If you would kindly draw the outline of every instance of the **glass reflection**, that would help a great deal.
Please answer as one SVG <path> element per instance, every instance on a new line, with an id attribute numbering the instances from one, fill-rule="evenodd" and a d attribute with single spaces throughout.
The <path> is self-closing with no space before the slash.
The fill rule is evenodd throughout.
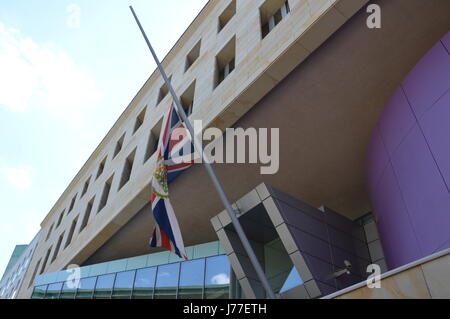
<path id="1" fill-rule="evenodd" d="M 205 299 L 225 299 L 229 297 L 230 271 L 230 266 L 227 256 L 217 256 L 213 257 L 207 258 L 206 262 L 205 285 Z"/>
<path id="2" fill-rule="evenodd" d="M 157 299 L 175 299 L 176 297 L 178 282 L 180 263 L 174 263 L 176 264 L 171 264 L 158 267 L 157 273 L 155 293 L 154 298 Z"/>
<path id="3" fill-rule="evenodd" d="M 46 291 L 45 299 L 58 299 L 62 288 L 63 283 L 56 283 L 48 285 L 47 292 Z"/>
<path id="4" fill-rule="evenodd" d="M 63 299 L 73 299 L 75 298 L 76 290 L 76 286 L 75 288 L 76 282 L 74 281 L 70 282 L 64 282 L 60 297 L 58 298 Z"/>
<path id="5" fill-rule="evenodd" d="M 269 242 L 264 245 L 264 267 L 266 275 L 272 288 L 274 292 L 278 293 L 284 284 L 290 273 L 293 267 L 293 264 L 280 239 L 276 238 L 274 241 Z"/>
<path id="6" fill-rule="evenodd" d="M 282 293 L 293 288 L 303 284 L 303 281 L 300 276 L 295 267 L 293 267 L 290 273 L 285 282 L 280 290 L 280 293 Z"/>
<path id="7" fill-rule="evenodd" d="M 96 286 L 95 288 L 94 299 L 107 299 L 111 298 L 112 289 L 115 277 L 115 274 L 110 274 L 106 275 L 98 276 Z"/>
<path id="8" fill-rule="evenodd" d="M 133 285 L 134 278 L 135 274 L 135 270 L 131 271 L 117 273 L 114 285 L 114 289 L 112 297 L 115 298 L 130 298 L 131 296 Z"/>
<path id="9" fill-rule="evenodd" d="M 77 291 L 76 298 L 77 299 L 92 299 L 95 285 L 96 283 L 96 277 L 91 277 L 89 278 L 84 278 L 80 280 L 80 286 Z"/>
<path id="10" fill-rule="evenodd" d="M 134 270 L 85 278 L 80 280 L 78 289 L 70 287 L 69 282 L 62 282 L 34 287 L 32 299 L 99 299 L 124 298 L 149 299 L 153 298 L 166 299 L 178 299 L 229 298 L 230 266 L 227 256 L 215 256 L 163 265 L 156 267 L 150 267 Z M 296 278 L 290 278 L 287 282 L 297 281 Z"/>
<path id="11" fill-rule="evenodd" d="M 133 293 L 133 297 L 136 299 L 149 299 L 153 298 L 153 294 L 155 282 L 156 274 L 156 266 L 151 268 L 146 268 L 137 270 L 136 275 Z"/>
<path id="12" fill-rule="evenodd" d="M 202 299 L 203 295 L 204 277 L 205 261 L 204 259 L 200 259 L 196 260 L 186 261 L 181 264 L 181 268 L 179 289 L 178 298 L 183 299 Z"/>
<path id="13" fill-rule="evenodd" d="M 35 287 L 32 295 L 32 299 L 43 299 L 45 296 L 46 291 L 47 287 L 47 285 L 42 285 L 44 286 L 39 286 Z"/>

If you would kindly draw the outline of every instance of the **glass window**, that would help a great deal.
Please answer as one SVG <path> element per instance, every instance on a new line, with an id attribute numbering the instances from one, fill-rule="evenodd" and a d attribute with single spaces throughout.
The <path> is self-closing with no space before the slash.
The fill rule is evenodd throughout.
<path id="1" fill-rule="evenodd" d="M 146 268 L 137 270 L 136 273 L 134 288 L 133 293 L 134 298 L 139 299 L 148 299 L 153 298 L 153 294 L 155 282 L 156 274 L 156 266 L 151 268 Z"/>
<path id="2" fill-rule="evenodd" d="M 273 290 L 278 293 L 284 284 L 291 271 L 293 267 L 293 264 L 284 246 L 279 238 L 277 238 L 274 240 L 269 242 L 264 245 L 264 267 L 267 278 Z"/>
<path id="3" fill-rule="evenodd" d="M 223 255 L 224 256 L 219 256 L 211 257 L 206 259 L 205 289 L 205 299 L 224 299 L 229 298 L 230 271 L 230 266 L 229 261 L 227 257 Z"/>
<path id="4" fill-rule="evenodd" d="M 47 292 L 46 291 L 45 299 L 58 299 L 62 288 L 63 283 L 56 283 L 48 285 Z"/>
<path id="5" fill-rule="evenodd" d="M 115 274 L 109 274 L 107 275 L 103 275 L 98 277 L 95 289 L 94 298 L 97 299 L 110 299 L 114 282 L 115 276 Z"/>
<path id="6" fill-rule="evenodd" d="M 203 297 L 204 275 L 205 263 L 205 259 L 198 259 L 196 260 L 186 261 L 181 263 L 180 281 L 179 286 L 179 291 L 178 296 L 182 299 L 200 299 Z"/>
<path id="7" fill-rule="evenodd" d="M 76 282 L 72 281 L 70 282 L 64 282 L 60 297 L 60 299 L 74 299 L 76 294 L 76 286 L 75 288 Z"/>
<path id="8" fill-rule="evenodd" d="M 179 275 L 180 263 L 176 263 L 172 264 L 159 266 L 157 272 L 156 285 L 154 298 L 159 299 L 175 299 L 176 297 Z"/>
<path id="9" fill-rule="evenodd" d="M 275 24 L 278 24 L 282 19 L 282 15 L 281 8 L 275 12 L 274 16 Z"/>
<path id="10" fill-rule="evenodd" d="M 76 295 L 76 299 L 92 299 L 97 277 L 91 277 L 89 278 L 84 278 L 80 280 L 80 287 L 79 287 Z"/>
<path id="11" fill-rule="evenodd" d="M 282 293 L 293 288 L 303 284 L 303 281 L 297 271 L 295 267 L 293 267 L 289 275 L 283 285 L 281 289 L 280 288 L 280 293 Z"/>
<path id="12" fill-rule="evenodd" d="M 134 277 L 135 275 L 135 270 L 131 271 L 121 272 L 117 273 L 114 285 L 113 298 L 124 299 L 128 299 L 131 297 L 133 286 Z"/>
<path id="13" fill-rule="evenodd" d="M 34 299 L 43 299 L 45 297 L 46 289 L 47 289 L 47 285 L 42 285 L 44 286 L 39 286 L 35 287 L 31 298 Z"/>

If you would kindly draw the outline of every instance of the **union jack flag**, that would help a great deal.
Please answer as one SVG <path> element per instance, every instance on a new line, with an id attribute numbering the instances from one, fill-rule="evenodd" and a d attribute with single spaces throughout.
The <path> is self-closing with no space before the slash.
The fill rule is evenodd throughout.
<path id="1" fill-rule="evenodd" d="M 157 165 L 151 183 L 152 188 L 151 199 L 152 210 L 156 225 L 150 243 L 150 247 L 162 247 L 173 252 L 181 258 L 188 259 L 185 250 L 184 244 L 178 223 L 172 206 L 170 202 L 168 187 L 173 180 L 185 170 L 193 165 L 195 161 L 195 152 L 187 129 L 180 119 L 172 104 L 169 111 L 164 120 L 158 146 L 157 155 Z"/>

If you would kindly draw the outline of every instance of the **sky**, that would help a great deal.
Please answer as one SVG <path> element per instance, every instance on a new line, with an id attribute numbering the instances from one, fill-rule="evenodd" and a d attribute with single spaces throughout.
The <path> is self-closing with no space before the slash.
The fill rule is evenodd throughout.
<path id="1" fill-rule="evenodd" d="M 133 6 L 160 59 L 165 56 L 207 2 L 206 0 L 30 0 L 0 0 L 0 278 L 16 245 L 29 243 L 39 231 L 41 222 L 88 158 L 154 70 L 155 64 L 128 7 Z"/>

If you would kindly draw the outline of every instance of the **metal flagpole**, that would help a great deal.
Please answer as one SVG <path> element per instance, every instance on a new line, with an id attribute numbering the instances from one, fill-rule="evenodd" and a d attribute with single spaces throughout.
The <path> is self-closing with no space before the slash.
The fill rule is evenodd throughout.
<path id="1" fill-rule="evenodd" d="M 231 219 L 233 225 L 256 272 L 258 277 L 262 284 L 267 294 L 270 299 L 277 299 L 269 283 L 261 266 L 241 225 L 219 181 L 216 174 L 207 157 L 204 153 L 201 145 L 196 136 L 193 128 L 185 113 L 185 112 L 157 56 L 132 6 L 129 6 L 130 9 L 149 48 L 160 72 L 174 100 L 178 112 L 190 133 L 195 149 L 201 153 L 202 159 L 209 176 L 212 181 L 217 192 Z"/>

